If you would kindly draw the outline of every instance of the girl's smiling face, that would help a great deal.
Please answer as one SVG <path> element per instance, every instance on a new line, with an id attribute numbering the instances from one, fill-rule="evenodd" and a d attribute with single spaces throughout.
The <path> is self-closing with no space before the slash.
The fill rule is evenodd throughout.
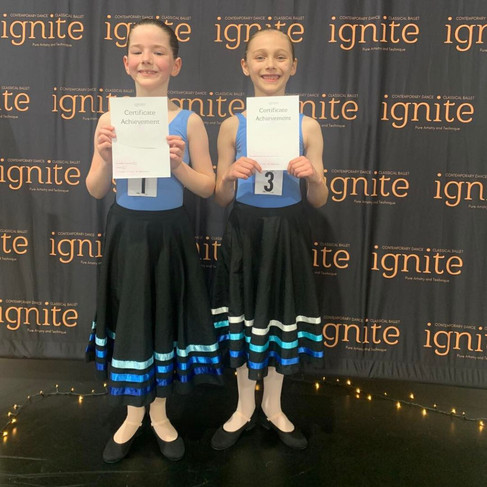
<path id="1" fill-rule="evenodd" d="M 257 33 L 249 42 L 245 58 L 240 62 L 245 75 L 250 77 L 254 86 L 254 90 L 255 96 L 271 96 L 284 95 L 287 83 L 290 77 L 296 73 L 297 59 L 293 58 L 293 54 L 289 38 L 281 32 L 274 30 L 265 30 Z"/>
<path id="2" fill-rule="evenodd" d="M 127 74 L 133 78 L 136 84 L 136 90 L 138 95 L 153 95 L 166 96 L 169 83 L 170 77 L 178 74 L 181 68 L 181 58 L 177 57 L 175 59 L 170 43 L 169 34 L 158 26 L 153 24 L 140 25 L 135 27 L 130 34 L 129 40 L 128 53 L 124 58 L 124 64 Z"/>

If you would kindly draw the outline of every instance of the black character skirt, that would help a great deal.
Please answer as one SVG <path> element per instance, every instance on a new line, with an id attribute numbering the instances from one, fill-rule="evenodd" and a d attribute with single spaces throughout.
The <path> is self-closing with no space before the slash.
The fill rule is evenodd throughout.
<path id="1" fill-rule="evenodd" d="M 195 245 L 194 237 L 186 211 L 182 208 L 163 211 L 138 211 L 126 209 L 114 203 L 108 214 L 103 259 L 99 276 L 96 317 L 87 351 L 87 358 L 95 361 L 100 378 L 109 378 L 109 391 L 119 403 L 135 406 L 147 405 L 156 397 L 167 397 L 174 392 L 181 393 L 189 392 L 197 383 L 222 384 L 222 370 L 219 349 L 210 309 L 207 290 Z"/>
<path id="2" fill-rule="evenodd" d="M 280 374 L 288 375 L 304 371 L 308 367 L 322 367 L 324 354 L 322 328 L 312 266 L 310 230 L 302 204 L 281 208 L 260 208 L 236 203 L 230 215 L 220 251 L 215 275 L 212 311 L 221 342 L 228 351 L 230 366 L 235 369 L 247 363 L 250 380 L 258 380 L 266 376 L 268 367 L 273 365 Z"/>

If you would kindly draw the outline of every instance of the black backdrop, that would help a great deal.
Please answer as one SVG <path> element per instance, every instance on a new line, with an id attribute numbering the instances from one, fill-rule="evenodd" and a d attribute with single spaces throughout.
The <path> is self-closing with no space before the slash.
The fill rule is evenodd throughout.
<path id="1" fill-rule="evenodd" d="M 425 3 L 412 0 L 264 0 L 243 2 L 234 0 L 85 1 L 80 0 L 3 1 L 0 10 L 0 355 L 11 357 L 82 357 L 90 329 L 105 216 L 113 195 L 98 203 L 88 195 L 84 183 L 91 159 L 93 133 L 98 116 L 107 110 L 109 96 L 133 96 L 133 82 L 124 72 L 122 61 L 129 25 L 144 16 L 158 17 L 173 25 L 181 43 L 182 73 L 171 82 L 170 98 L 202 115 L 209 133 L 213 158 L 220 121 L 243 108 L 251 86 L 238 67 L 245 41 L 251 31 L 268 24 L 286 31 L 294 41 L 299 62 L 298 72 L 289 85 L 289 93 L 299 94 L 303 111 L 321 122 L 325 143 L 325 170 L 331 197 L 325 209 L 308 211 L 313 229 L 313 264 L 321 298 L 327 359 L 324 373 L 371 377 L 386 377 L 477 386 L 486 386 L 487 317 L 485 300 L 484 253 L 486 246 L 487 175 L 486 154 L 487 7 L 483 0 L 433 0 Z M 194 219 L 196 243 L 209 281 L 215 264 L 226 212 L 210 201 L 201 201 L 188 195 L 187 204 Z"/>

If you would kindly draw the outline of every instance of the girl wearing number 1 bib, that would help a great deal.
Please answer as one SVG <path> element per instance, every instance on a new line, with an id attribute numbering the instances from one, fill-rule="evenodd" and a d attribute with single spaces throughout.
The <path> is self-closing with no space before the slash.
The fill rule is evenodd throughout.
<path id="1" fill-rule="evenodd" d="M 102 377 L 108 376 L 108 388 L 113 400 L 127 407 L 126 419 L 106 445 L 103 455 L 104 462 L 113 463 L 124 458 L 141 427 L 147 410 L 161 453 L 170 460 L 180 460 L 185 450 L 183 441 L 166 415 L 166 399 L 176 392 L 188 392 L 194 383 L 220 383 L 222 374 L 216 335 L 210 310 L 209 298 L 194 240 L 194 233 L 183 205 L 183 187 L 202 197 L 209 197 L 214 191 L 214 174 L 208 148 L 208 138 L 201 118 L 193 112 L 182 110 L 168 99 L 169 135 L 167 139 L 170 155 L 171 177 L 139 181 L 138 190 L 128 179 L 117 179 L 116 201 L 108 213 L 102 262 L 98 285 L 96 317 L 87 352 L 88 359 L 95 360 L 97 370 Z M 178 40 L 171 28 L 158 20 L 144 19 L 132 27 L 128 41 L 128 51 L 124 59 L 125 70 L 135 81 L 136 96 L 151 97 L 167 97 L 169 80 L 181 70 L 181 59 L 178 55 Z M 116 135 L 108 112 L 100 117 L 94 138 L 94 154 L 86 185 L 92 197 L 101 198 L 111 192 L 112 172 L 112 142 Z"/>
<path id="2" fill-rule="evenodd" d="M 323 175 L 322 151 L 323 143 L 320 125 L 313 119 L 300 115 L 300 156 L 291 160 L 279 180 L 272 171 L 263 171 L 258 161 L 246 157 L 246 112 L 228 118 L 222 123 L 218 139 L 218 159 L 216 200 L 222 207 L 234 202 L 224 235 L 215 274 L 212 312 L 223 343 L 228 345 L 229 365 L 236 369 L 239 398 L 236 410 L 227 422 L 217 430 L 211 441 L 213 449 L 222 450 L 234 445 L 244 431 L 251 429 L 258 419 L 265 428 L 274 430 L 285 445 L 297 449 L 307 448 L 307 440 L 281 410 L 281 392 L 284 376 L 301 371 L 304 364 L 321 366 L 324 351 L 321 321 L 312 268 L 310 231 L 301 202 L 300 180 L 305 180 L 307 201 L 315 208 L 326 204 L 328 191 Z M 292 43 L 284 33 L 273 28 L 257 31 L 250 37 L 241 64 L 244 74 L 252 80 L 255 96 L 283 96 L 289 79 L 296 71 L 297 64 Z M 263 378 L 263 395 L 260 413 L 255 402 L 255 382 Z M 279 186 L 277 192 L 274 184 L 277 179 Z"/>

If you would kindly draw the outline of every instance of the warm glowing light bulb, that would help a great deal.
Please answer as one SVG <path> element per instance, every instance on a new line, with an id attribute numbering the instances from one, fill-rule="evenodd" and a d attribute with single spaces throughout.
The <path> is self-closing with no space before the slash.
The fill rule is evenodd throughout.
<path id="1" fill-rule="evenodd" d="M 320 386 L 320 385 L 317 381 L 315 384 L 315 390 L 319 390 Z"/>
<path id="2" fill-rule="evenodd" d="M 396 404 L 397 409 L 400 409 L 401 408 L 401 404 L 402 403 L 398 402 Z"/>
<path id="3" fill-rule="evenodd" d="M 356 391 L 357 394 L 360 394 L 361 392 L 360 388 L 357 388 Z"/>
<path id="4" fill-rule="evenodd" d="M 409 398 L 413 400 L 415 398 L 413 393 L 412 392 L 409 396 Z"/>
<path id="5" fill-rule="evenodd" d="M 422 412 L 423 416 L 426 416 L 427 414 L 427 413 L 426 409 L 423 409 Z"/>
<path id="6" fill-rule="evenodd" d="M 351 385 L 351 381 L 349 378 L 346 383 L 349 387 Z"/>
<path id="7" fill-rule="evenodd" d="M 367 397 L 367 398 L 370 402 L 372 400 L 372 396 L 369 394 Z"/>
<path id="8" fill-rule="evenodd" d="M 14 417 L 11 421 L 12 424 L 16 423 L 17 421 Z"/>
<path id="9" fill-rule="evenodd" d="M 3 436 L 4 438 L 8 436 L 8 434 L 5 430 L 3 433 Z"/>
<path id="10" fill-rule="evenodd" d="M 456 414 L 456 409 L 454 408 L 452 408 L 451 411 L 452 414 Z"/>
<path id="11" fill-rule="evenodd" d="M 83 396 L 80 395 L 78 398 L 79 403 L 82 403 L 83 399 Z"/>

